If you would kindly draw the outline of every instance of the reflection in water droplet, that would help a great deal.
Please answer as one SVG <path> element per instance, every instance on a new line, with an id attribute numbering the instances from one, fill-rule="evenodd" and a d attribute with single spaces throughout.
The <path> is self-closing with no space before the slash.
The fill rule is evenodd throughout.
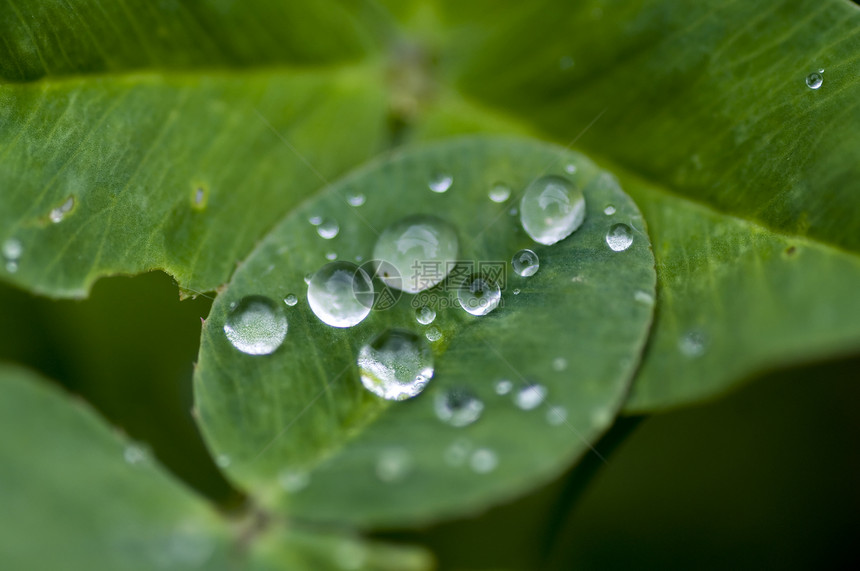
<path id="1" fill-rule="evenodd" d="M 515 272 L 520 276 L 527 277 L 534 275 L 539 270 L 539 259 L 536 253 L 529 249 L 523 249 L 514 254 L 512 261 L 512 265 Z"/>
<path id="2" fill-rule="evenodd" d="M 431 191 L 438 193 L 443 193 L 450 189 L 453 182 L 453 178 L 451 175 L 440 173 L 433 177 L 428 184 Z"/>
<path id="3" fill-rule="evenodd" d="M 481 276 L 473 275 L 462 284 L 457 290 L 458 299 L 462 308 L 469 313 L 476 316 L 482 316 L 489 313 L 499 305 L 501 297 L 501 291 L 499 285 Z"/>
<path id="4" fill-rule="evenodd" d="M 505 379 L 496 382 L 494 388 L 496 393 L 500 395 L 504 395 L 510 393 L 513 387 L 512 381 Z"/>
<path id="5" fill-rule="evenodd" d="M 365 319 L 371 310 L 373 302 L 373 284 L 367 273 L 353 263 L 345 261 L 337 261 L 325 265 L 313 274 L 308 285 L 307 299 L 313 313 L 324 323 L 333 327 L 344 328 L 352 327 Z"/>
<path id="6" fill-rule="evenodd" d="M 289 493 L 295 493 L 307 487 L 310 482 L 310 476 L 308 472 L 297 470 L 291 470 L 287 469 L 282 471 L 278 474 L 278 482 L 282 489 Z"/>
<path id="7" fill-rule="evenodd" d="M 339 226 L 336 220 L 330 218 L 326 218 L 320 222 L 320 223 L 317 227 L 317 232 L 319 236 L 327 240 L 333 239 L 339 232 Z"/>
<path id="8" fill-rule="evenodd" d="M 520 388 L 514 395 L 514 401 L 517 407 L 523 410 L 531 410 L 537 407 L 543 402 L 547 395 L 547 388 L 538 384 L 528 384 Z"/>
<path id="9" fill-rule="evenodd" d="M 415 309 L 416 320 L 423 325 L 427 325 L 433 322 L 436 317 L 436 313 L 434 309 L 428 306 L 422 306 Z"/>
<path id="10" fill-rule="evenodd" d="M 550 425 L 557 426 L 565 423 L 567 419 L 567 412 L 564 407 L 556 406 L 550 406 L 546 413 L 546 420 Z"/>
<path id="11" fill-rule="evenodd" d="M 383 398 L 390 400 L 403 400 L 416 396 L 424 389 L 434 373 L 433 357 L 429 346 L 419 335 L 402 329 L 390 329 L 377 336 L 361 348 L 357 361 L 362 383 L 366 389 Z"/>
<path id="12" fill-rule="evenodd" d="M 496 203 L 502 203 L 508 200 L 510 196 L 511 190 L 508 186 L 501 183 L 495 183 L 491 188 L 488 194 L 490 200 Z"/>
<path id="13" fill-rule="evenodd" d="M 455 229 L 448 223 L 438 217 L 427 215 L 415 215 L 401 219 L 385 229 L 376 242 L 373 253 L 374 259 L 384 262 L 391 266 L 397 275 L 388 275 L 386 271 L 377 272 L 380 278 L 390 287 L 411 293 L 417 293 L 440 283 L 454 266 L 457 258 L 459 243 Z"/>
<path id="14" fill-rule="evenodd" d="M 633 241 L 633 231 L 627 224 L 619 223 L 612 226 L 607 233 L 605 240 L 610 249 L 616 252 L 624 251 L 629 248 Z"/>
<path id="15" fill-rule="evenodd" d="M 390 448 L 382 451 L 377 458 L 376 469 L 376 475 L 382 481 L 388 483 L 400 481 L 404 479 L 412 469 L 412 460 L 408 450 L 401 448 Z"/>
<path id="16" fill-rule="evenodd" d="M 146 460 L 148 454 L 145 448 L 136 444 L 128 444 L 123 451 L 123 459 L 129 464 L 138 464 Z"/>
<path id="17" fill-rule="evenodd" d="M 582 225 L 585 215 L 585 201 L 582 191 L 569 180 L 558 176 L 551 175 L 540 177 L 528 186 L 520 202 L 520 217 L 523 228 L 530 237 L 537 242 L 546 245 L 552 245 L 569 236 Z"/>
<path id="18" fill-rule="evenodd" d="M 73 209 L 75 202 L 74 196 L 69 196 L 63 204 L 51 210 L 49 216 L 52 223 L 58 223 L 62 221 L 69 212 Z"/>
<path id="19" fill-rule="evenodd" d="M 347 196 L 347 202 L 352 206 L 357 207 L 361 206 L 366 202 L 366 198 L 364 194 L 358 193 L 354 193 L 356 194 L 351 194 Z"/>
<path id="20" fill-rule="evenodd" d="M 288 294 L 284 299 L 284 301 L 286 305 L 291 307 L 296 305 L 298 301 L 297 295 L 293 294 Z"/>
<path id="21" fill-rule="evenodd" d="M 243 298 L 229 314 L 224 325 L 223 329 L 227 338 L 236 349 L 250 355 L 265 355 L 273 353 L 282 343 L 287 333 L 288 325 L 286 317 L 277 305 L 269 298 L 254 295 Z"/>
<path id="22" fill-rule="evenodd" d="M 559 358 L 554 359 L 552 364 L 552 368 L 556 371 L 564 371 L 567 367 L 568 364 L 566 359 L 561 357 L 557 357 Z"/>
<path id="23" fill-rule="evenodd" d="M 616 208 L 612 205 L 607 205 L 604 210 L 605 215 L 610 216 L 616 213 Z"/>
<path id="24" fill-rule="evenodd" d="M 498 466 L 498 458 L 495 452 L 487 448 L 479 448 L 473 452 L 470 461 L 470 465 L 473 470 L 478 473 L 487 473 L 492 471 Z"/>
<path id="25" fill-rule="evenodd" d="M 705 335 L 702 331 L 696 330 L 690 330 L 679 338 L 678 346 L 681 353 L 687 357 L 692 358 L 696 358 L 701 356 L 705 353 L 707 340 Z"/>
<path id="26" fill-rule="evenodd" d="M 462 427 L 474 423 L 481 415 L 485 405 L 467 389 L 459 388 L 452 388 L 437 394 L 435 400 L 435 411 L 438 418 L 445 423 L 455 427 Z"/>
<path id="27" fill-rule="evenodd" d="M 445 449 L 444 456 L 445 462 L 450 466 L 462 466 L 466 461 L 471 451 L 472 447 L 471 443 L 465 439 L 461 438 L 456 440 Z"/>
<path id="28" fill-rule="evenodd" d="M 822 86 L 823 82 L 823 69 L 818 72 L 813 72 L 809 74 L 806 78 L 806 84 L 810 89 L 817 90 Z"/>
<path id="29" fill-rule="evenodd" d="M 440 329 L 435 326 L 430 326 L 425 333 L 426 338 L 430 341 L 433 342 L 439 341 L 442 337 L 442 333 Z"/>

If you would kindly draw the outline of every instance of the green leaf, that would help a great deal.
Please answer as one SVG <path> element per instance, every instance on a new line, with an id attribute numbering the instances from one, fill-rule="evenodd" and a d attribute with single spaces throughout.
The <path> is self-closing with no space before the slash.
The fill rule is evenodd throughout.
<path id="1" fill-rule="evenodd" d="M 430 568 L 428 556 L 421 550 L 364 542 L 349 536 L 285 526 L 278 517 L 258 525 L 235 524 L 243 544 L 233 545 L 233 527 L 204 502 L 163 472 L 143 447 L 133 444 L 113 431 L 80 402 L 74 402 L 56 388 L 24 369 L 0 364 L 0 510 L 4 515 L 0 529 L 0 557 L 6 567 L 16 569 L 122 570 L 181 569 L 232 569 L 246 557 L 251 569 L 330 569 L 417 570 Z"/>
<path id="2" fill-rule="evenodd" d="M 232 459 L 226 473 L 263 503 L 307 520 L 349 522 L 361 525 L 391 525 L 471 512 L 523 491 L 562 472 L 609 425 L 624 397 L 651 319 L 655 275 L 650 247 L 638 209 L 609 176 L 581 154 L 517 139 L 467 138 L 395 155 L 352 174 L 288 215 L 241 265 L 225 291 L 216 300 L 204 328 L 195 383 L 196 404 L 204 434 L 214 451 Z M 326 264 L 329 251 L 342 260 L 371 259 L 378 235 L 392 223 L 414 213 L 433 213 L 453 225 L 459 237 L 460 260 L 501 263 L 509 272 L 502 291 L 503 304 L 485 316 L 475 318 L 453 304 L 456 288 L 436 287 L 416 296 L 405 293 L 390 310 L 375 310 L 357 326 L 343 330 L 323 324 L 307 305 L 304 276 Z M 423 393 L 405 402 L 383 400 L 362 387 L 355 358 L 362 345 L 389 327 L 425 334 L 429 328 L 416 322 L 415 306 L 429 303 L 437 308 L 436 326 L 444 337 L 432 345 L 436 373 Z M 557 245 L 536 247 L 509 211 L 530 181 L 548 173 L 572 177 L 584 190 L 588 212 L 582 227 Z M 238 351 L 224 334 L 227 317 L 246 296 L 267 296 L 289 320 L 285 341 L 272 355 L 253 356 Z M 473 424 L 456 428 L 436 418 L 435 403 L 449 389 L 467 389 L 484 403 L 483 415 Z M 537 410 L 520 410 L 509 395 L 497 395 L 493 385 L 502 378 L 514 381 L 516 389 L 536 381 L 548 389 L 546 400 Z M 526 279 L 510 271 L 510 256 L 525 246 L 534 249 L 541 261 L 538 273 Z M 621 221 L 634 228 L 633 244 L 625 251 L 613 252 L 606 243 L 607 229 Z M 335 239 L 323 240 L 308 218 L 323 213 L 341 227 Z M 488 191 L 500 181 L 515 191 L 505 205 L 489 200 Z M 427 184 L 439 173 L 451 176 L 454 183 L 446 193 L 432 193 Z M 494 454 L 498 465 L 478 474 L 469 465 Z M 364 206 L 352 207 L 346 198 L 357 193 L 367 197 Z M 291 308 L 281 301 L 291 293 L 301 300 Z M 615 205 L 615 215 L 604 215 L 606 205 Z M 577 166 L 576 175 L 566 174 L 567 165 Z"/>

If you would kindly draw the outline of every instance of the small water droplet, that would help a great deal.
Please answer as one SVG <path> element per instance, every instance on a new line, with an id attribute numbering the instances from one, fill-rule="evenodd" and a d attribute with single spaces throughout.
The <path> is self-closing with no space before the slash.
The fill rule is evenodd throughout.
<path id="1" fill-rule="evenodd" d="M 706 336 L 702 331 L 696 330 L 690 330 L 679 338 L 678 346 L 681 353 L 687 357 L 692 358 L 696 358 L 701 356 L 705 353 L 706 347 Z"/>
<path id="2" fill-rule="evenodd" d="M 608 216 L 615 214 L 616 210 L 616 208 L 612 205 L 607 205 L 604 209 L 604 214 Z"/>
<path id="3" fill-rule="evenodd" d="M 291 307 L 296 305 L 298 301 L 297 295 L 293 294 L 288 294 L 284 299 L 284 301 L 286 305 Z"/>
<path id="4" fill-rule="evenodd" d="M 313 274 L 308 285 L 307 301 L 312 311 L 322 322 L 333 327 L 344 328 L 352 327 L 365 319 L 370 312 L 373 304 L 373 284 L 366 272 L 351 262 L 345 261 L 336 261 L 325 265 Z"/>
<path id="5" fill-rule="evenodd" d="M 228 468 L 231 463 L 231 458 L 225 454 L 221 454 L 216 457 L 216 465 L 221 468 Z"/>
<path id="6" fill-rule="evenodd" d="M 521 387 L 514 395 L 514 401 L 517 407 L 523 410 L 531 410 L 537 407 L 543 402 L 547 395 L 547 388 L 538 384 L 528 384 Z"/>
<path id="7" fill-rule="evenodd" d="M 478 420 L 484 408 L 484 404 L 467 389 L 459 388 L 452 388 L 437 394 L 434 402 L 435 413 L 440 420 L 454 427 L 463 427 L 471 424 Z"/>
<path id="8" fill-rule="evenodd" d="M 412 459 L 408 451 L 402 448 L 390 448 L 382 451 L 377 458 L 376 467 L 376 474 L 379 479 L 384 482 L 389 483 L 400 481 L 404 479 L 412 469 Z"/>
<path id="9" fill-rule="evenodd" d="M 577 166 L 571 163 L 566 165 L 564 170 L 569 174 L 575 174 L 577 171 Z"/>
<path id="10" fill-rule="evenodd" d="M 436 317 L 436 313 L 434 309 L 428 306 L 423 306 L 415 309 L 416 320 L 423 325 L 428 325 L 434 321 Z"/>
<path id="11" fill-rule="evenodd" d="M 438 193 L 443 193 L 449 190 L 453 182 L 453 178 L 450 174 L 440 173 L 431 178 L 428 184 L 431 191 Z"/>
<path id="12" fill-rule="evenodd" d="M 51 223 L 58 223 L 62 221 L 69 212 L 73 209 L 75 202 L 74 196 L 69 196 L 63 204 L 51 210 L 49 216 Z"/>
<path id="13" fill-rule="evenodd" d="M 307 472 L 299 470 L 282 470 L 278 475 L 278 482 L 282 489 L 289 493 L 295 493 L 302 490 L 308 486 L 310 482 L 310 476 Z"/>
<path id="14" fill-rule="evenodd" d="M 534 241 L 546 245 L 552 245 L 569 236 L 582 225 L 585 215 L 585 200 L 582 191 L 569 180 L 558 176 L 550 175 L 538 178 L 528 186 L 520 202 L 520 219 L 524 230 Z"/>
<path id="15" fill-rule="evenodd" d="M 512 292 L 514 296 L 515 295 L 519 295 L 521 292 L 522 291 L 518 288 L 514 288 Z"/>
<path id="16" fill-rule="evenodd" d="M 317 234 L 324 239 L 329 240 L 337 236 L 339 232 L 339 226 L 336 220 L 330 218 L 326 218 L 317 225 Z"/>
<path id="17" fill-rule="evenodd" d="M 490 200 L 496 203 L 502 203 L 508 200 L 511 194 L 511 190 L 508 186 L 501 183 L 495 183 L 491 188 L 488 194 Z"/>
<path id="18" fill-rule="evenodd" d="M 17 272 L 18 268 L 18 263 L 15 261 L 8 261 L 5 266 L 7 272 L 9 273 L 13 273 Z"/>
<path id="19" fill-rule="evenodd" d="M 402 329 L 389 329 L 375 337 L 360 349 L 357 361 L 362 383 L 367 390 L 387 400 L 403 400 L 416 396 L 424 389 L 434 373 L 433 357 L 429 346 L 419 335 Z"/>
<path id="20" fill-rule="evenodd" d="M 494 470 L 498 464 L 498 458 L 495 452 L 487 448 L 479 448 L 473 452 L 470 459 L 470 465 L 473 471 L 477 473 L 488 473 Z"/>
<path id="21" fill-rule="evenodd" d="M 362 206 L 366 202 L 366 198 L 364 194 L 358 193 L 353 194 L 349 194 L 347 197 L 347 201 L 351 206 L 356 207 Z"/>
<path id="22" fill-rule="evenodd" d="M 560 372 L 565 370 L 567 368 L 568 364 L 566 359 L 561 357 L 557 357 L 559 358 L 554 359 L 552 365 L 553 370 Z"/>
<path id="23" fill-rule="evenodd" d="M 512 207 L 508 212 L 509 215 L 511 216 L 515 216 L 517 215 L 519 211 L 517 207 Z"/>
<path id="24" fill-rule="evenodd" d="M 823 68 L 821 71 L 815 72 L 810 73 L 806 78 L 806 84 L 810 89 L 817 90 L 822 86 L 823 82 Z"/>
<path id="25" fill-rule="evenodd" d="M 255 295 L 244 297 L 228 315 L 223 328 L 227 338 L 236 349 L 250 355 L 265 355 L 273 353 L 282 343 L 287 333 L 288 327 L 286 316 L 272 300 L 262 296 Z"/>
<path id="26" fill-rule="evenodd" d="M 550 425 L 557 426 L 565 423 L 567 419 L 567 412 L 564 407 L 556 406 L 550 406 L 546 413 L 546 420 Z"/>
<path id="27" fill-rule="evenodd" d="M 206 197 L 206 191 L 203 187 L 199 187 L 195 189 L 193 202 L 195 207 L 201 207 L 204 205 Z"/>
<path id="28" fill-rule="evenodd" d="M 641 290 L 637 290 L 634 294 L 634 300 L 641 303 L 648 305 L 653 305 L 654 301 L 653 296 L 646 292 Z"/>
<path id="29" fill-rule="evenodd" d="M 395 275 L 387 275 L 388 271 L 377 273 L 384 283 L 390 287 L 411 293 L 417 293 L 427 289 L 441 282 L 455 266 L 459 245 L 456 230 L 448 223 L 437 217 L 429 215 L 415 215 L 401 219 L 384 230 L 376 242 L 373 253 L 374 259 L 390 265 Z"/>
<path id="30" fill-rule="evenodd" d="M 510 393 L 513 387 L 513 382 L 506 379 L 501 380 L 497 381 L 494 387 L 496 393 L 500 395 L 504 395 Z"/>
<path id="31" fill-rule="evenodd" d="M 144 447 L 136 444 L 128 444 L 123 451 L 123 459 L 129 464 L 133 465 L 141 463 L 147 459 L 148 453 Z"/>
<path id="32" fill-rule="evenodd" d="M 325 253 L 325 258 L 330 261 L 333 261 L 337 259 L 337 253 L 333 251 L 332 251 Z"/>
<path id="33" fill-rule="evenodd" d="M 435 326 L 430 326 L 425 333 L 425 336 L 429 341 L 434 342 L 439 341 L 442 337 L 442 333 L 440 329 Z"/>
<path id="34" fill-rule="evenodd" d="M 610 249 L 616 252 L 626 251 L 633 242 L 633 231 L 627 224 L 619 223 L 610 227 L 609 231 L 607 232 L 605 240 Z"/>
<path id="35" fill-rule="evenodd" d="M 7 261 L 16 261 L 21 255 L 23 251 L 23 247 L 20 241 L 14 238 L 10 238 L 5 241 L 2 248 L 3 255 Z"/>
<path id="36" fill-rule="evenodd" d="M 323 221 L 323 217 L 320 215 L 310 215 L 308 218 L 308 222 L 313 225 L 316 226 L 320 225 Z"/>
<path id="37" fill-rule="evenodd" d="M 465 463 L 468 458 L 472 448 L 471 444 L 467 439 L 462 438 L 455 440 L 455 441 L 444 450 L 444 459 L 447 464 L 454 467 L 461 466 Z"/>
<path id="38" fill-rule="evenodd" d="M 559 61 L 559 68 L 562 70 L 567 70 L 571 69 L 574 65 L 574 59 L 570 56 L 562 56 Z"/>
<path id="39" fill-rule="evenodd" d="M 529 249 L 523 249 L 514 254 L 512 261 L 512 265 L 515 272 L 519 275 L 525 277 L 529 277 L 535 274 L 539 268 L 539 259 L 536 253 Z"/>
<path id="40" fill-rule="evenodd" d="M 304 281 L 306 284 L 310 284 L 313 274 L 312 273 L 308 273 L 303 277 Z"/>
<path id="41" fill-rule="evenodd" d="M 457 291 L 458 299 L 462 308 L 469 313 L 476 316 L 482 316 L 489 313 L 499 305 L 501 297 L 501 291 L 499 285 L 481 276 L 473 275 L 460 285 Z"/>

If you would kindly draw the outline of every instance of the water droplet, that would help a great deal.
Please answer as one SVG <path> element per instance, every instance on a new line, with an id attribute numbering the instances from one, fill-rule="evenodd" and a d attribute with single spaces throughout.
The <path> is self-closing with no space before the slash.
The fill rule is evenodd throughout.
<path id="1" fill-rule="evenodd" d="M 453 388 L 437 394 L 435 400 L 435 411 L 438 418 L 445 423 L 455 427 L 463 427 L 473 423 L 478 420 L 484 408 L 484 404 L 468 390 L 460 388 Z"/>
<path id="2" fill-rule="evenodd" d="M 501 183 L 497 183 L 493 185 L 488 194 L 490 200 L 496 203 L 502 203 L 508 200 L 511 194 L 511 189 L 507 186 Z"/>
<path id="3" fill-rule="evenodd" d="M 434 369 L 432 352 L 426 342 L 418 335 L 409 331 L 398 329 L 390 329 L 377 336 L 361 348 L 357 361 L 362 383 L 371 392 L 385 399 L 392 400 L 403 400 L 419 395 L 433 375 Z"/>
<path id="4" fill-rule="evenodd" d="M 325 258 L 330 261 L 333 261 L 337 259 L 337 255 L 336 252 L 330 251 L 325 254 Z"/>
<path id="5" fill-rule="evenodd" d="M 641 303 L 649 305 L 653 305 L 654 301 L 653 296 L 646 292 L 641 290 L 637 290 L 634 294 L 634 300 Z"/>
<path id="6" fill-rule="evenodd" d="M 439 173 L 430 180 L 428 184 L 431 191 L 438 193 L 444 193 L 451 188 L 453 181 L 453 177 L 447 174 Z"/>
<path id="7" fill-rule="evenodd" d="M 327 240 L 332 239 L 338 235 L 339 231 L 339 226 L 336 220 L 330 218 L 326 218 L 317 225 L 317 232 L 319 236 Z"/>
<path id="8" fill-rule="evenodd" d="M 462 438 L 455 440 L 455 441 L 444 450 L 444 461 L 450 466 L 462 466 L 466 461 L 471 451 L 472 445 L 468 440 Z"/>
<path id="9" fill-rule="evenodd" d="M 18 263 L 15 261 L 8 261 L 5 266 L 6 269 L 8 273 L 13 273 L 17 272 L 18 268 Z"/>
<path id="10" fill-rule="evenodd" d="M 286 317 L 277 305 L 268 298 L 257 295 L 244 297 L 229 314 L 223 327 L 226 337 L 236 349 L 250 355 L 265 355 L 273 353 L 282 343 L 287 333 L 288 325 Z"/>
<path id="11" fill-rule="evenodd" d="M 473 275 L 460 285 L 457 291 L 458 299 L 464 310 L 473 315 L 478 316 L 486 315 L 499 305 L 501 297 L 500 287 L 496 283 L 477 275 Z"/>
<path id="12" fill-rule="evenodd" d="M 327 325 L 340 328 L 352 327 L 365 319 L 370 312 L 373 304 L 373 284 L 366 272 L 351 262 L 337 261 L 325 265 L 313 274 L 308 285 L 307 299 L 313 313 Z"/>
<path id="13" fill-rule="evenodd" d="M 284 301 L 286 305 L 291 307 L 296 305 L 298 301 L 297 295 L 293 294 L 288 294 L 284 299 Z"/>
<path id="14" fill-rule="evenodd" d="M 619 223 L 610 227 L 605 239 L 611 250 L 618 252 L 628 249 L 633 242 L 633 231 L 627 224 Z"/>
<path id="15" fill-rule="evenodd" d="M 585 201 L 582 191 L 567 179 L 558 176 L 550 175 L 541 177 L 530 184 L 526 190 L 520 202 L 520 217 L 523 228 L 530 237 L 537 242 L 546 245 L 552 245 L 567 237 L 580 227 L 585 217 Z"/>
<path id="16" fill-rule="evenodd" d="M 508 212 L 508 214 L 512 216 L 516 216 L 517 215 L 519 211 L 517 207 L 512 207 Z"/>
<path id="17" fill-rule="evenodd" d="M 74 207 L 75 201 L 73 196 L 69 196 L 63 204 L 51 210 L 49 216 L 51 223 L 60 223 L 65 217 Z"/>
<path id="18" fill-rule="evenodd" d="M 193 199 L 193 204 L 192 206 L 199 209 L 204 207 L 206 202 L 207 194 L 206 190 L 202 187 L 198 187 L 194 190 Z"/>
<path id="19" fill-rule="evenodd" d="M 356 207 L 362 206 L 366 202 L 366 198 L 364 194 L 358 193 L 354 193 L 356 194 L 351 194 L 347 196 L 347 201 L 351 206 Z"/>
<path id="20" fill-rule="evenodd" d="M 522 291 L 518 288 L 514 288 L 512 292 L 514 296 L 515 295 L 519 295 L 521 292 Z"/>
<path id="21" fill-rule="evenodd" d="M 566 165 L 564 170 L 569 174 L 575 174 L 577 171 L 577 166 L 571 163 Z"/>
<path id="22" fill-rule="evenodd" d="M 228 468 L 231 463 L 231 458 L 225 454 L 221 454 L 216 457 L 216 466 L 223 468 Z"/>
<path id="23" fill-rule="evenodd" d="M 604 214 L 608 216 L 615 214 L 616 210 L 616 208 L 612 205 L 607 205 L 604 209 Z"/>
<path id="24" fill-rule="evenodd" d="M 436 313 L 434 309 L 428 306 L 423 306 L 415 309 L 416 319 L 421 325 L 427 325 L 433 322 L 436 316 Z"/>
<path id="25" fill-rule="evenodd" d="M 377 273 L 386 285 L 410 293 L 417 293 L 440 283 L 454 267 L 457 257 L 459 244 L 455 229 L 448 223 L 438 217 L 427 215 L 414 215 L 402 219 L 389 226 L 380 236 L 375 245 L 373 254 L 375 259 L 387 263 L 396 275 L 387 275 L 389 268 L 382 268 Z"/>
<path id="26" fill-rule="evenodd" d="M 138 464 L 146 460 L 148 453 L 144 447 L 136 444 L 128 444 L 123 451 L 123 457 L 126 462 L 133 465 Z"/>
<path id="27" fill-rule="evenodd" d="M 817 72 L 813 72 L 809 74 L 806 78 L 806 84 L 810 89 L 817 90 L 822 86 L 823 82 L 823 69 Z"/>
<path id="28" fill-rule="evenodd" d="M 561 357 L 557 357 L 559 358 L 554 359 L 552 365 L 553 369 L 558 372 L 563 371 L 567 368 L 568 364 L 566 359 Z"/>
<path id="29" fill-rule="evenodd" d="M 324 218 L 320 215 L 310 215 L 308 218 L 309 223 L 315 226 L 317 226 L 321 224 Z"/>
<path id="30" fill-rule="evenodd" d="M 546 413 L 546 420 L 550 425 L 557 426 L 565 423 L 567 419 L 567 412 L 564 407 L 556 406 L 550 406 Z"/>
<path id="31" fill-rule="evenodd" d="M 7 261 L 16 261 L 21 255 L 23 251 L 23 247 L 20 241 L 14 238 L 10 238 L 5 241 L 2 248 L 3 255 Z"/>
<path id="32" fill-rule="evenodd" d="M 384 482 L 389 483 L 403 480 L 412 469 L 412 459 L 408 451 L 402 448 L 390 448 L 382 451 L 377 459 L 376 468 L 376 474 L 379 479 Z"/>
<path id="33" fill-rule="evenodd" d="M 442 338 L 442 333 L 440 329 L 435 326 L 430 326 L 425 333 L 425 337 L 432 342 L 436 342 Z"/>
<path id="34" fill-rule="evenodd" d="M 517 407 L 523 410 L 531 410 L 537 407 L 543 402 L 547 395 L 547 388 L 538 384 L 527 384 L 520 388 L 514 395 L 514 401 Z"/>
<path id="35" fill-rule="evenodd" d="M 500 395 L 504 395 L 510 393 L 513 387 L 512 381 L 505 379 L 496 382 L 494 388 L 496 393 Z"/>
<path id="36" fill-rule="evenodd" d="M 519 275 L 525 277 L 529 277 L 535 274 L 539 268 L 539 259 L 536 253 L 529 249 L 523 249 L 514 254 L 512 261 L 512 265 L 515 272 Z"/>
<path id="37" fill-rule="evenodd" d="M 488 473 L 494 470 L 498 464 L 498 458 L 495 452 L 487 448 L 479 448 L 473 452 L 470 461 L 470 465 L 473 470 L 478 473 Z"/>
<path id="38" fill-rule="evenodd" d="M 696 358 L 701 356 L 705 353 L 706 345 L 706 336 L 702 331 L 696 330 L 691 330 L 680 337 L 678 344 L 679 350 L 684 355 L 690 358 Z"/>
<path id="39" fill-rule="evenodd" d="M 307 472 L 298 470 L 288 470 L 290 469 L 281 471 L 278 475 L 278 482 L 282 489 L 289 493 L 295 493 L 307 487 L 310 482 L 310 477 Z"/>
<path id="40" fill-rule="evenodd" d="M 304 281 L 306 284 L 310 284 L 313 274 L 311 273 L 307 273 L 304 277 Z"/>
<path id="41" fill-rule="evenodd" d="M 562 56 L 559 61 L 559 68 L 562 70 L 567 70 L 571 69 L 574 65 L 574 59 L 570 56 Z"/>

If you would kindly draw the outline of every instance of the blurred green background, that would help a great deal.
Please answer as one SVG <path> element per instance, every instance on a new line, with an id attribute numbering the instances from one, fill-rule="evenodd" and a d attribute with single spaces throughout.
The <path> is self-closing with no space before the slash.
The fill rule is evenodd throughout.
<path id="1" fill-rule="evenodd" d="M 489 569 L 770 568 L 793 569 L 857 567 L 860 561 L 855 545 L 860 537 L 860 449 L 860 420 L 856 411 L 860 398 L 860 356 L 844 360 L 771 373 L 714 402 L 648 418 L 621 419 L 596 447 L 607 460 L 606 464 L 594 454 L 561 478 L 523 498 L 480 515 L 417 530 L 379 532 L 379 536 L 425 543 L 435 551 L 442 569 Z M 229 511 L 241 505 L 243 497 L 221 477 L 200 438 L 192 418 L 191 376 L 199 342 L 200 323 L 212 302 L 205 296 L 179 302 L 177 286 L 162 272 L 131 278 L 120 277 L 100 280 L 87 301 L 51 301 L 0 285 L 0 359 L 32 366 L 92 403 L 107 419 L 131 437 L 147 444 L 162 463 L 188 484 Z"/>

